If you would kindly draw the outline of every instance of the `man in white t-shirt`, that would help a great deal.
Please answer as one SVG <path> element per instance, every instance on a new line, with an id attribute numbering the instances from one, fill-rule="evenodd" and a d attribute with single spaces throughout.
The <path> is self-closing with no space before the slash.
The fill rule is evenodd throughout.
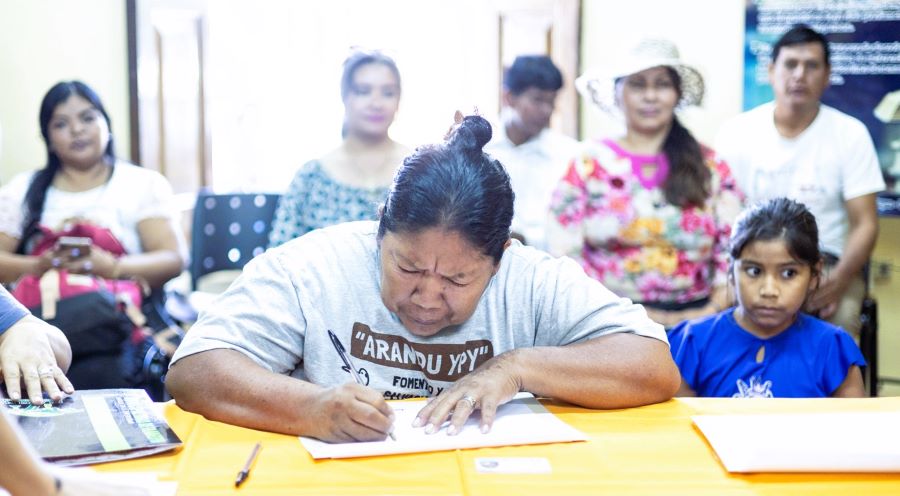
<path id="1" fill-rule="evenodd" d="M 776 99 L 737 116 L 722 127 L 715 148 L 731 168 L 741 188 L 752 202 L 782 196 L 804 203 L 817 218 L 821 247 L 826 258 L 825 270 L 818 289 L 809 298 L 806 310 L 843 327 L 858 337 L 861 302 L 865 295 L 865 286 L 860 274 L 870 256 L 878 234 L 876 194 L 885 188 L 873 142 L 865 126 L 859 120 L 819 102 L 828 85 L 831 71 L 828 43 L 822 35 L 806 26 L 794 26 L 775 43 L 768 72 Z"/>
<path id="2" fill-rule="evenodd" d="M 515 197 L 512 229 L 514 236 L 523 239 L 525 243 L 541 249 L 546 249 L 545 230 L 552 193 L 578 148 L 578 141 L 549 128 L 550 119 L 555 108 L 556 97 L 563 84 L 561 73 L 548 56 L 540 55 L 518 56 L 504 74 L 502 101 L 501 125 L 495 127 L 495 135 L 485 150 L 504 165 L 510 177 Z"/>

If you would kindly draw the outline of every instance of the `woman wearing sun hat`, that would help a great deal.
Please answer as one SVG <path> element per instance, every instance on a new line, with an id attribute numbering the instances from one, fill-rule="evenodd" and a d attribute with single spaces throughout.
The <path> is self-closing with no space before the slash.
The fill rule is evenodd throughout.
<path id="1" fill-rule="evenodd" d="M 667 40 L 645 39 L 636 44 L 619 62 L 597 71 L 589 71 L 575 81 L 580 94 L 603 110 L 624 121 L 625 134 L 587 143 L 582 153 L 573 160 L 554 193 L 549 230 L 550 251 L 558 255 L 568 255 L 579 261 L 587 272 L 617 294 L 644 304 L 651 318 L 668 327 L 684 320 L 718 312 L 726 305 L 727 242 L 732 222 L 740 211 L 744 201 L 726 164 L 716 158 L 712 150 L 700 144 L 678 120 L 675 110 L 702 102 L 704 86 L 700 72 L 681 61 L 676 46 Z"/>

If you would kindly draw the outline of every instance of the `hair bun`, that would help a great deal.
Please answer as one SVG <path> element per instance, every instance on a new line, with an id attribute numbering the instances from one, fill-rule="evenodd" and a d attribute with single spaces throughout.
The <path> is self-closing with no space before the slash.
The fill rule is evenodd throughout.
<path id="1" fill-rule="evenodd" d="M 449 136 L 448 146 L 452 147 L 467 153 L 481 153 L 483 148 L 490 140 L 492 136 L 492 129 L 490 123 L 482 117 L 477 115 L 470 115 L 463 118 L 462 122 L 458 124 Z"/>

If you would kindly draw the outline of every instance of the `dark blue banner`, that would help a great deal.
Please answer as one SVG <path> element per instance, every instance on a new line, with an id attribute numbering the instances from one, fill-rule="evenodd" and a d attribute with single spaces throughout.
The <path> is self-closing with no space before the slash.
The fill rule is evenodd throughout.
<path id="1" fill-rule="evenodd" d="M 900 177 L 900 0 L 843 0 L 819 1 L 807 0 L 754 0 L 748 3 L 746 18 L 744 93 L 744 110 L 749 109 L 773 99 L 772 89 L 768 82 L 768 70 L 771 48 L 780 35 L 798 23 L 806 24 L 825 35 L 830 44 L 832 69 L 831 84 L 823 96 L 822 102 L 856 117 L 868 127 L 878 152 L 880 162 L 891 191 L 900 186 L 897 182 Z"/>

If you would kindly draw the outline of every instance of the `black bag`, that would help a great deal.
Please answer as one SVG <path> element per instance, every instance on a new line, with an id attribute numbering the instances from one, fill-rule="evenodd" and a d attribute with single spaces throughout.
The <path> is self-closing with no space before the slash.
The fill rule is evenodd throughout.
<path id="1" fill-rule="evenodd" d="M 164 401 L 169 399 L 164 386 L 165 378 L 170 362 L 175 350 L 182 340 L 184 335 L 182 328 L 176 324 L 165 309 L 165 293 L 161 290 L 153 292 L 143 300 L 142 311 L 147 320 L 144 330 L 146 332 L 144 339 L 127 349 L 126 356 L 126 366 L 129 371 L 129 379 L 133 387 L 145 389 L 154 401 Z"/>
<path id="2" fill-rule="evenodd" d="M 52 269 L 43 275 L 26 274 L 18 282 L 11 293 L 34 314 L 61 329 L 71 345 L 73 357 L 67 376 L 77 389 L 120 388 L 144 388 L 154 400 L 165 400 L 163 382 L 170 359 L 183 334 L 165 312 L 162 291 L 151 292 L 139 281 L 130 279 L 110 280 L 87 274 L 71 274 L 64 270 Z M 77 223 L 58 233 L 42 227 L 42 235 L 29 254 L 36 255 L 55 248 L 64 235 L 90 238 L 93 244 L 117 256 L 124 255 L 124 248 L 109 230 L 85 223 Z"/>
<path id="3" fill-rule="evenodd" d="M 100 290 L 92 292 L 84 293 L 60 300 L 56 303 L 57 309 L 55 317 L 45 321 L 61 329 L 70 342 L 74 362 L 86 356 L 97 354 L 113 354 L 121 352 L 124 344 L 131 334 L 134 325 L 121 310 L 113 295 L 107 291 Z M 42 306 L 38 306 L 30 309 L 35 316 L 43 316 Z"/>

